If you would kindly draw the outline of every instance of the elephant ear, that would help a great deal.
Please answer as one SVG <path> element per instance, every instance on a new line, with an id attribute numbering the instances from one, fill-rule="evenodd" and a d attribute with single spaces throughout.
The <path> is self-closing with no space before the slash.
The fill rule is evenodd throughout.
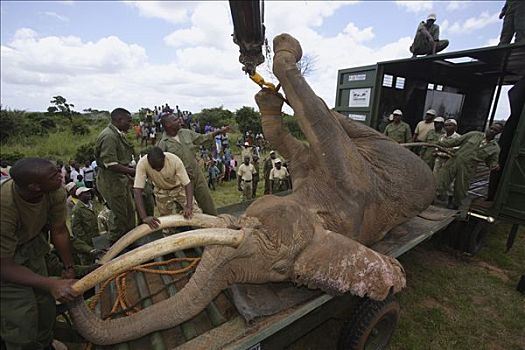
<path id="1" fill-rule="evenodd" d="M 309 288 L 322 290 L 330 294 L 341 294 L 349 292 L 360 297 L 368 297 L 375 300 L 382 300 L 386 298 L 391 290 L 395 293 L 401 290 L 406 284 L 404 269 L 396 259 L 381 254 L 353 240 L 334 232 L 321 229 L 317 229 L 311 242 L 299 255 L 294 263 L 293 278 L 294 282 L 299 285 L 305 285 Z"/>

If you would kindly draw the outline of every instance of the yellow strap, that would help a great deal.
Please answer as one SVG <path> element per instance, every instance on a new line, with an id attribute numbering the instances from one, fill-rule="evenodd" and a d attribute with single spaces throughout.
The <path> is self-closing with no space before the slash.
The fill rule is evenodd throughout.
<path id="1" fill-rule="evenodd" d="M 277 90 L 274 84 L 269 82 L 266 82 L 264 79 L 259 73 L 255 72 L 254 74 L 249 76 L 251 80 L 255 82 L 257 84 L 262 88 L 267 88 L 275 92 L 277 91 Z"/>

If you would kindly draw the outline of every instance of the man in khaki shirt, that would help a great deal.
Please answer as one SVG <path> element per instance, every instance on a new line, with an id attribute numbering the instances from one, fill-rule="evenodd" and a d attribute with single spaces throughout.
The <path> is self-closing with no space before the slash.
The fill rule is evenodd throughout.
<path id="1" fill-rule="evenodd" d="M 140 219 L 154 229 L 158 228 L 159 224 L 159 220 L 153 216 L 148 216 L 145 209 L 142 197 L 143 190 L 147 179 L 153 183 L 154 187 L 154 193 L 157 207 L 161 216 L 172 214 L 174 209 L 178 213 L 182 213 L 186 218 L 190 218 L 194 212 L 200 213 L 202 212 L 195 201 L 193 195 L 193 189 L 184 165 L 179 157 L 169 152 L 164 152 L 158 147 L 153 147 L 146 156 L 142 157 L 137 164 L 134 185 L 134 194 L 135 202 Z"/>
<path id="2" fill-rule="evenodd" d="M 240 165 L 237 171 L 238 185 L 238 190 L 242 192 L 242 201 L 252 200 L 253 192 L 252 182 L 255 171 L 254 165 L 250 163 L 250 157 L 245 155 L 243 164 Z"/>
<path id="3" fill-rule="evenodd" d="M 428 109 L 426 113 L 423 120 L 418 123 L 414 132 L 413 139 L 414 142 L 425 142 L 427 135 L 430 130 L 434 130 L 434 123 L 433 121 L 436 115 L 436 111 L 432 109 Z"/>
<path id="4" fill-rule="evenodd" d="M 289 173 L 286 167 L 282 166 L 282 161 L 278 157 L 275 161 L 275 166 L 270 172 L 269 178 L 270 180 L 270 194 L 288 190 L 290 188 Z"/>

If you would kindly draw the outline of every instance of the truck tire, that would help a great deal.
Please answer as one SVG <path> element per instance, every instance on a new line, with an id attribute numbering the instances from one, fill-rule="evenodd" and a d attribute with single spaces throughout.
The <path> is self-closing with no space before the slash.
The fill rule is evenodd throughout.
<path id="1" fill-rule="evenodd" d="M 397 326 L 400 313 L 400 305 L 394 296 L 391 293 L 384 301 L 375 301 L 364 297 L 355 308 L 351 318 L 344 323 L 338 342 L 338 350 L 345 350 L 385 349 L 389 342 Z"/>
<path id="2" fill-rule="evenodd" d="M 471 218 L 467 227 L 467 232 L 464 232 L 465 237 L 464 244 L 462 248 L 463 251 L 472 255 L 477 254 L 485 244 L 487 239 L 489 223 L 485 221 L 476 219 L 477 218 Z"/>

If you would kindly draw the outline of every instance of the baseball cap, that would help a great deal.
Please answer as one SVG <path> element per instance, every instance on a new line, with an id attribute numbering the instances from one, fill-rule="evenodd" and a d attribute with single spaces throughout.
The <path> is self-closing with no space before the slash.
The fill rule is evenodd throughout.
<path id="1" fill-rule="evenodd" d="M 66 188 L 67 192 L 69 192 L 76 186 L 74 182 L 70 182 L 65 185 L 65 190 Z"/>
<path id="2" fill-rule="evenodd" d="M 278 158 L 276 158 L 274 163 L 282 163 L 280 159 Z"/>
<path id="3" fill-rule="evenodd" d="M 82 193 L 91 191 L 91 189 L 86 187 L 81 187 L 77 189 L 75 193 L 77 197 Z"/>
<path id="4" fill-rule="evenodd" d="M 402 116 L 403 114 L 401 110 L 397 109 L 395 110 L 394 110 L 392 114 L 394 115 L 398 115 Z"/>
<path id="5" fill-rule="evenodd" d="M 436 112 L 434 109 L 430 109 L 426 111 L 426 114 L 430 114 L 431 115 L 436 116 L 437 113 Z"/>
<path id="6" fill-rule="evenodd" d="M 271 149 L 270 154 L 275 154 L 275 152 L 276 151 L 272 150 Z"/>
<path id="7" fill-rule="evenodd" d="M 246 142 L 245 141 L 244 146 L 249 146 L 249 144 L 250 143 Z"/>
<path id="8" fill-rule="evenodd" d="M 439 122 L 444 123 L 444 121 L 445 121 L 443 117 L 436 117 L 434 120 L 434 122 Z"/>
<path id="9" fill-rule="evenodd" d="M 457 125 L 457 121 L 455 119 L 451 118 L 449 120 L 448 118 L 445 122 L 445 124 L 452 124 Z"/>
<path id="10" fill-rule="evenodd" d="M 434 20 L 435 22 L 436 18 L 436 14 L 432 13 L 428 15 L 427 20 Z"/>

